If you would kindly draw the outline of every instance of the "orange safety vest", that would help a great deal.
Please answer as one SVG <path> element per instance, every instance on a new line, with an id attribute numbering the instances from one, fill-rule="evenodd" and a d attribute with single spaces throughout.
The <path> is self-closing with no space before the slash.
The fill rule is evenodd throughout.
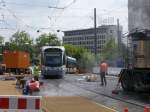
<path id="1" fill-rule="evenodd" d="M 101 64 L 100 65 L 100 72 L 107 72 L 108 68 L 108 64 L 107 63 L 103 63 Z"/>

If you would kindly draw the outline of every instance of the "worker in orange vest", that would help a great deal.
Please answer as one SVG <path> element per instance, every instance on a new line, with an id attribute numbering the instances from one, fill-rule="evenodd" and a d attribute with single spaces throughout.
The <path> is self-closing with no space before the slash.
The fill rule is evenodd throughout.
<path id="1" fill-rule="evenodd" d="M 102 61 L 100 65 L 100 73 L 101 81 L 101 85 L 102 87 L 105 83 L 105 87 L 107 85 L 106 76 L 106 75 L 108 71 L 108 64 L 104 61 Z"/>

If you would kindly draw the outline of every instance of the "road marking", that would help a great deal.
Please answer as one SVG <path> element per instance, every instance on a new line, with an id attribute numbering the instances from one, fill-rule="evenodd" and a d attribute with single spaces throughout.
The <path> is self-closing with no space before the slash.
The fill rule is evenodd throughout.
<path id="1" fill-rule="evenodd" d="M 118 112 L 118 111 L 108 107 L 101 104 L 97 103 L 93 101 L 90 101 L 100 106 L 112 111 L 117 112 Z"/>

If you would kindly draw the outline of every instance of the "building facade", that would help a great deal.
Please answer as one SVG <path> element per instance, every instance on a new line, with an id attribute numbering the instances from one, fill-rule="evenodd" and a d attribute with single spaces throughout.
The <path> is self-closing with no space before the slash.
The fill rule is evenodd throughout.
<path id="1" fill-rule="evenodd" d="M 95 39 L 94 32 L 94 28 L 90 28 L 88 29 L 73 30 L 71 31 L 64 31 L 63 43 L 66 44 L 70 44 L 84 47 L 85 48 L 94 53 L 95 44 L 94 39 Z M 104 47 L 104 46 L 109 39 L 114 38 L 117 44 L 118 40 L 118 29 L 117 25 L 105 25 L 97 27 L 97 53 L 100 53 Z M 119 31 L 122 32 L 122 30 Z"/>
<path id="2" fill-rule="evenodd" d="M 129 28 L 129 31 L 132 31 L 136 29 L 136 28 L 141 29 L 150 29 L 150 0 L 128 0 L 128 12 L 129 26 L 128 24 Z"/>

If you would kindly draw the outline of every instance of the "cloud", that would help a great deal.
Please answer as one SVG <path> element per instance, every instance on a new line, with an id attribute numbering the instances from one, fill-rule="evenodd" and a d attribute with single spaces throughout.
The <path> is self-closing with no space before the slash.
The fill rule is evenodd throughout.
<path id="1" fill-rule="evenodd" d="M 25 30 L 30 33 L 33 38 L 35 38 L 41 33 L 47 32 L 51 32 L 58 33 L 55 31 L 60 30 L 62 31 L 67 30 L 78 29 L 84 28 L 93 27 L 93 8 L 97 8 L 98 25 L 102 25 L 102 21 L 98 19 L 104 19 L 112 17 L 114 18 L 114 23 L 116 23 L 116 18 L 120 18 L 120 23 L 124 26 L 125 31 L 127 31 L 127 22 L 128 18 L 127 9 L 127 0 L 74 0 L 73 5 L 71 0 L 12 0 L 5 0 L 6 4 L 6 7 L 4 7 L 5 11 L 2 11 L 1 14 L 4 14 L 6 18 L 5 18 L 8 23 L 15 28 L 16 26 L 16 30 L 12 31 L 10 30 L 8 34 L 8 30 L 2 32 L 1 30 L 0 35 L 5 35 L 9 38 L 11 34 L 19 29 L 20 30 Z M 64 7 L 69 6 L 63 10 L 57 9 L 48 8 L 48 6 Z M 39 33 L 36 32 L 39 28 L 41 32 Z M 6 8 L 10 9 L 12 11 L 8 11 Z"/>
<path id="2" fill-rule="evenodd" d="M 116 0 L 104 0 L 106 1 L 100 0 L 77 0 L 74 4 L 65 10 L 55 25 L 57 25 L 58 22 L 62 29 L 71 29 L 80 28 L 89 27 L 93 27 L 93 16 L 94 10 L 92 9 L 96 8 L 97 10 L 97 21 L 100 21 L 99 19 L 101 18 L 104 19 L 110 18 L 114 18 L 114 24 L 116 24 L 116 19 L 118 18 L 120 19 L 120 23 L 125 27 L 125 31 L 127 31 L 128 13 L 127 4 L 127 0 L 117 0 L 117 4 L 116 5 Z M 101 24 L 98 22 L 100 26 L 102 23 Z"/>

